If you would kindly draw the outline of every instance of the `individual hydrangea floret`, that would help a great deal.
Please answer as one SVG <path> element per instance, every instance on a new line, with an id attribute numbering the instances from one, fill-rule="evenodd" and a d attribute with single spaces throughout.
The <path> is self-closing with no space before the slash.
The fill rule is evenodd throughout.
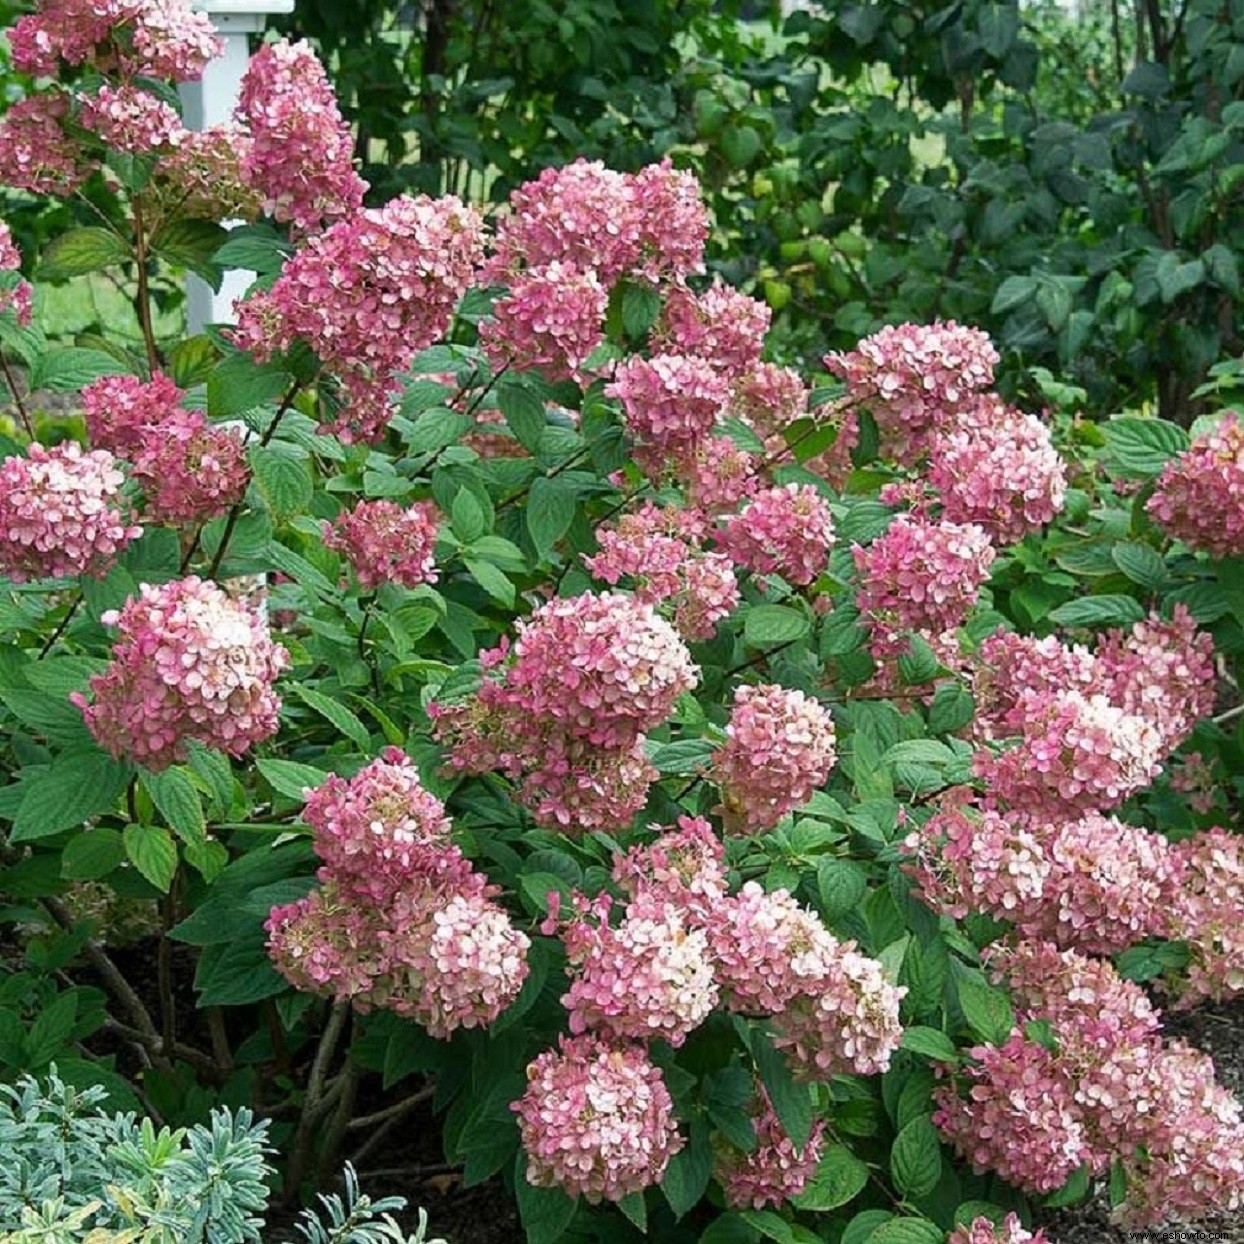
<path id="1" fill-rule="evenodd" d="M 528 1089 L 512 1107 L 519 1117 L 520 1138 L 527 1155 L 526 1180 L 535 1187 L 560 1187 L 570 1197 L 581 1195 L 591 1203 L 616 1201 L 660 1182 L 671 1160 L 685 1144 L 673 1116 L 672 1100 L 660 1073 L 642 1046 L 615 1047 L 592 1034 L 561 1039 L 558 1049 L 544 1051 L 527 1069 Z"/>
<path id="2" fill-rule="evenodd" d="M 242 502 L 250 477 L 245 447 L 238 431 L 211 425 L 201 412 L 179 410 L 160 423 L 146 430 L 132 456 L 132 477 L 144 491 L 144 519 L 149 522 L 176 524 L 204 523 Z"/>
<path id="3" fill-rule="evenodd" d="M 108 670 L 90 679 L 93 703 L 77 692 L 71 699 L 80 708 L 93 737 L 114 757 L 124 756 L 156 772 L 185 759 L 187 743 L 192 740 L 237 757 L 276 732 L 280 702 L 272 686 L 289 661 L 286 649 L 272 642 L 265 619 L 215 585 L 192 577 L 155 586 L 142 584 L 139 597 L 129 599 L 121 611 L 105 613 L 100 620 L 120 631 Z"/>
<path id="4" fill-rule="evenodd" d="M 342 552 L 352 567 L 363 591 L 372 591 L 385 583 L 395 583 L 410 589 L 438 581 L 434 554 L 439 527 L 436 506 L 431 502 L 418 502 L 404 509 L 393 501 L 382 499 L 371 501 L 362 500 L 331 523 L 323 524 L 324 547 Z"/>
<path id="5" fill-rule="evenodd" d="M 320 229 L 325 223 L 348 217 L 360 209 L 367 185 L 353 169 L 354 139 L 339 110 L 336 97 L 323 66 L 308 43 L 283 40 L 263 45 L 250 61 L 242 83 L 236 119 L 252 138 L 244 157 L 245 179 L 262 191 L 266 214 L 304 234 Z"/>
<path id="6" fill-rule="evenodd" d="M 713 776 L 720 786 L 728 825 L 755 834 L 772 828 L 789 812 L 803 805 L 826 781 L 837 759 L 835 726 L 829 713 L 816 701 L 801 691 L 773 685 L 742 685 L 735 690 L 733 711 L 726 729 L 727 741 L 713 756 Z"/>
<path id="7" fill-rule="evenodd" d="M 908 324 L 886 327 L 860 342 L 854 352 L 829 354 L 824 361 L 827 368 L 846 382 L 850 399 L 870 410 L 881 434 L 883 452 L 903 465 L 913 465 L 927 450 L 932 433 L 953 424 L 959 414 L 993 382 L 993 370 L 1000 358 L 985 332 L 946 320 L 927 326 Z"/>
<path id="8" fill-rule="evenodd" d="M 15 583 L 44 578 L 66 578 L 84 574 L 96 577 L 105 575 L 128 544 L 142 534 L 142 528 L 133 523 L 131 507 L 121 492 L 124 477 L 112 455 L 104 450 L 83 451 L 75 442 L 65 442 L 49 449 L 37 443 L 29 445 L 27 456 L 12 456 L 0 463 L 0 571 Z"/>
<path id="9" fill-rule="evenodd" d="M 594 272 L 577 270 L 572 264 L 555 260 L 543 266 L 528 269 L 512 280 L 508 293 L 493 303 L 493 316 L 480 325 L 480 340 L 495 372 L 509 367 L 517 371 L 539 369 L 550 380 L 573 380 L 586 383 L 585 362 L 604 340 L 604 321 L 609 296 Z"/>
<path id="10" fill-rule="evenodd" d="M 1066 467 L 1053 445 L 1048 427 L 1038 418 L 1005 405 L 995 394 L 979 396 L 976 406 L 958 417 L 953 426 L 934 434 L 930 445 L 927 481 L 941 505 L 941 516 L 950 522 L 979 525 L 1000 545 L 1011 544 L 1050 522 L 1062 510 L 1066 495 Z"/>
<path id="11" fill-rule="evenodd" d="M 648 1041 L 660 1038 L 677 1048 L 707 1018 L 717 1001 L 718 991 L 706 932 L 689 926 L 677 906 L 644 896 L 629 903 L 616 927 L 609 922 L 611 904 L 607 893 L 592 903 L 577 895 L 575 914 L 560 928 L 574 980 L 561 1001 L 570 1014 L 570 1032 L 577 1034 L 592 1030 L 620 1040 Z M 555 907 L 542 931 L 554 933 L 558 917 Z"/>
<path id="12" fill-rule="evenodd" d="M 409 366 L 418 352 L 443 338 L 462 295 L 473 279 L 482 254 L 482 221 L 478 213 L 450 195 L 438 200 L 403 196 L 378 209 L 359 212 L 311 239 L 287 262 L 275 284 L 240 303 L 236 341 L 262 361 L 301 342 L 312 349 L 341 390 L 342 407 L 322 428 L 348 441 L 373 441 L 381 434 L 390 416 L 390 400 L 400 386 L 396 374 Z"/>
<path id="13" fill-rule="evenodd" d="M 807 586 L 826 570 L 835 540 L 833 519 L 828 503 L 813 486 L 792 483 L 758 491 L 738 513 L 728 517 L 716 538 L 721 548 L 739 565 L 758 575 L 777 574 L 796 586 Z"/>
<path id="14" fill-rule="evenodd" d="M 815 1174 L 824 1151 L 825 1123 L 819 1119 L 814 1122 L 806 1144 L 800 1148 L 795 1145 L 778 1118 L 767 1090 L 757 1082 L 756 1089 L 756 1110 L 753 1119 L 757 1145 L 751 1153 L 744 1152 L 726 1141 L 719 1147 L 713 1173 L 722 1187 L 726 1204 L 733 1209 L 761 1209 L 767 1206 L 779 1207 L 800 1194 Z"/>
<path id="15" fill-rule="evenodd" d="M 962 625 L 975 605 L 982 585 L 987 581 L 996 555 L 985 530 L 977 526 L 901 515 L 868 547 L 853 546 L 852 553 L 862 580 L 856 599 L 862 617 L 871 629 L 870 650 L 880 659 L 902 655 L 907 650 L 910 631 L 929 636 L 950 632 Z"/>
<path id="16" fill-rule="evenodd" d="M 1244 554 L 1244 428 L 1237 414 L 1229 412 L 1211 429 L 1193 439 L 1190 448 L 1165 465 L 1146 508 L 1160 526 L 1193 549 L 1219 559 Z"/>

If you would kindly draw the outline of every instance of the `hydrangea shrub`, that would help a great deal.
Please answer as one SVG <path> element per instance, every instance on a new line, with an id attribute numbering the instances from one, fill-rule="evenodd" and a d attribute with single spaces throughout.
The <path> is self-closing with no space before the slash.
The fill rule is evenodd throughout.
<path id="1" fill-rule="evenodd" d="M 992 389 L 997 351 L 979 330 L 949 322 L 888 327 L 809 375 L 764 359 L 768 307 L 704 274 L 709 220 L 694 180 L 667 162 L 624 173 L 581 160 L 528 181 L 493 222 L 456 199 L 403 198 L 368 208 L 326 74 L 305 45 L 270 44 L 255 58 L 232 126 L 192 136 L 153 79 L 193 77 L 212 50 L 201 22 L 176 0 L 49 1 L 13 29 L 14 57 L 47 85 L 0 118 L 0 172 L 13 188 L 80 199 L 107 178 L 129 213 L 64 233 L 39 263 L 48 280 L 106 268 L 145 304 L 160 265 L 259 274 L 235 321 L 188 340 L 161 341 L 146 310 L 141 355 L 46 339 L 21 291 L 0 309 L 0 340 L 19 425 L 3 443 L 0 553 L 7 648 L 0 683 L 7 728 L 3 888 L 21 896 L 33 968 L 94 971 L 35 1016 L 19 990 L 5 995 L 4 1062 L 26 1071 L 110 1026 L 130 1052 L 104 1071 L 120 1092 L 133 1054 L 175 1106 L 186 1075 L 264 1104 L 284 1093 L 283 1170 L 290 1199 L 370 1128 L 405 1118 L 433 1078 L 446 1155 L 472 1184 L 500 1174 L 515 1194 L 529 1240 L 808 1241 L 885 1244 L 1043 1240 L 1033 1214 L 1107 1188 L 1119 1220 L 1136 1227 L 1191 1221 L 1244 1204 L 1244 1118 L 1205 1056 L 1163 1033 L 1160 1012 L 1243 990 L 1244 856 L 1228 826 L 1240 745 L 1216 699 L 1244 642 L 1238 575 L 1244 470 L 1233 416 L 1193 431 L 1130 415 L 1096 429 L 1009 407 Z M 109 954 L 107 928 L 79 920 L 71 886 L 82 880 L 159 904 L 159 1005 L 138 996 Z M 194 957 L 199 1016 L 188 1026 L 175 997 L 173 942 Z M 43 417 L 30 385 L 77 394 L 81 418 Z M 413 1092 L 368 1113 L 361 1098 L 410 1082 Z"/>

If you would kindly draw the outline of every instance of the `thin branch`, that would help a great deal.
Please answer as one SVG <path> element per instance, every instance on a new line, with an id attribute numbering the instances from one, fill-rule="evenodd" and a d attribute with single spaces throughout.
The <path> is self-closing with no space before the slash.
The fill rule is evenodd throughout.
<path id="1" fill-rule="evenodd" d="M 24 429 L 33 442 L 35 434 L 31 418 L 8 361 L 0 353 L 0 364 L 3 368 L 4 375 L 21 419 Z"/>
<path id="2" fill-rule="evenodd" d="M 349 1130 L 363 1130 L 401 1116 L 418 1105 L 432 1098 L 435 1092 L 435 1086 L 429 1085 L 393 1105 L 372 1114 L 356 1118 L 348 1124 Z"/>
<path id="3" fill-rule="evenodd" d="M 37 660 L 41 660 L 46 657 L 55 644 L 62 636 L 82 603 L 84 598 L 82 592 L 79 592 L 61 621 L 40 649 Z"/>

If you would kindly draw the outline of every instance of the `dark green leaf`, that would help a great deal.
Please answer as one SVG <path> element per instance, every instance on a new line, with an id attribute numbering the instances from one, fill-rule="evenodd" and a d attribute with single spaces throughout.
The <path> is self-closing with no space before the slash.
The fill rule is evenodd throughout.
<path id="1" fill-rule="evenodd" d="M 144 772 L 140 777 L 140 782 L 171 829 L 186 843 L 203 842 L 206 834 L 206 823 L 198 792 L 185 769 L 177 765 L 158 773 Z"/>
<path id="2" fill-rule="evenodd" d="M 121 236 L 109 229 L 98 227 L 83 227 L 69 230 L 53 239 L 44 250 L 39 267 L 39 275 L 44 279 L 56 282 L 88 274 L 131 259 L 132 253 L 129 245 Z"/>
<path id="3" fill-rule="evenodd" d="M 367 753 L 371 745 L 370 733 L 364 724 L 353 712 L 330 697 L 303 684 L 295 684 L 292 689 L 296 696 L 335 727 L 340 733 L 356 745 L 362 752 Z"/>
<path id="4" fill-rule="evenodd" d="M 1050 620 L 1062 626 L 1070 627 L 1111 626 L 1126 626 L 1142 620 L 1146 616 L 1144 608 L 1134 597 L 1121 595 L 1107 594 L 1096 596 L 1086 596 L 1068 602 L 1051 611 L 1049 615 Z"/>
<path id="5" fill-rule="evenodd" d="M 541 477 L 532 482 L 526 505 L 526 524 L 539 557 L 545 561 L 554 547 L 570 527 L 576 511 L 577 495 L 573 485 L 560 477 Z"/>
<path id="6" fill-rule="evenodd" d="M 868 1166 L 843 1145 L 835 1143 L 826 1149 L 811 1180 L 793 1202 L 798 1209 L 810 1211 L 826 1211 L 836 1209 L 850 1202 L 866 1186 L 869 1177 Z"/>
<path id="7" fill-rule="evenodd" d="M 248 458 L 256 481 L 267 505 L 276 519 L 283 519 L 302 512 L 310 505 L 314 487 L 309 465 L 305 457 L 286 446 L 256 446 L 249 449 Z"/>
<path id="8" fill-rule="evenodd" d="M 760 648 L 789 643 L 802 638 L 810 632 L 810 626 L 807 616 L 798 610 L 786 606 L 761 604 L 746 610 L 744 624 L 744 636 L 747 643 L 753 647 Z"/>
<path id="9" fill-rule="evenodd" d="M 141 874 L 161 892 L 167 892 L 176 872 L 178 860 L 177 846 L 168 830 L 162 827 L 131 824 L 124 827 L 123 840 L 127 856 Z"/>
<path id="10" fill-rule="evenodd" d="M 9 841 L 16 843 L 44 838 L 80 825 L 92 817 L 111 810 L 127 784 L 130 770 L 95 748 L 91 751 L 62 753 L 43 774 L 22 781 L 22 801 L 14 819 Z"/>
<path id="11" fill-rule="evenodd" d="M 890 1169 L 896 1185 L 903 1194 L 916 1199 L 925 1196 L 935 1188 L 940 1178 L 942 1164 L 938 1134 L 930 1119 L 925 1115 L 911 1120 L 899 1133 L 892 1146 L 890 1158 Z"/>

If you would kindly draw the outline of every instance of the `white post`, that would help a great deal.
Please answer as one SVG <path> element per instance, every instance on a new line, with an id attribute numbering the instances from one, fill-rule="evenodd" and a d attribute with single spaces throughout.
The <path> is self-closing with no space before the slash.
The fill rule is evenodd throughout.
<path id="1" fill-rule="evenodd" d="M 249 36 L 265 29 L 268 16 L 293 12 L 294 0 L 199 0 L 194 6 L 210 16 L 224 46 L 223 55 L 208 64 L 201 81 L 182 84 L 181 92 L 187 128 L 202 130 L 229 122 L 238 99 L 241 83 L 250 60 Z M 198 334 L 207 323 L 228 323 L 234 320 L 233 303 L 249 289 L 254 273 L 231 271 L 226 273 L 219 293 L 214 292 L 208 284 L 192 274 L 187 277 L 187 327 L 190 334 Z"/>

